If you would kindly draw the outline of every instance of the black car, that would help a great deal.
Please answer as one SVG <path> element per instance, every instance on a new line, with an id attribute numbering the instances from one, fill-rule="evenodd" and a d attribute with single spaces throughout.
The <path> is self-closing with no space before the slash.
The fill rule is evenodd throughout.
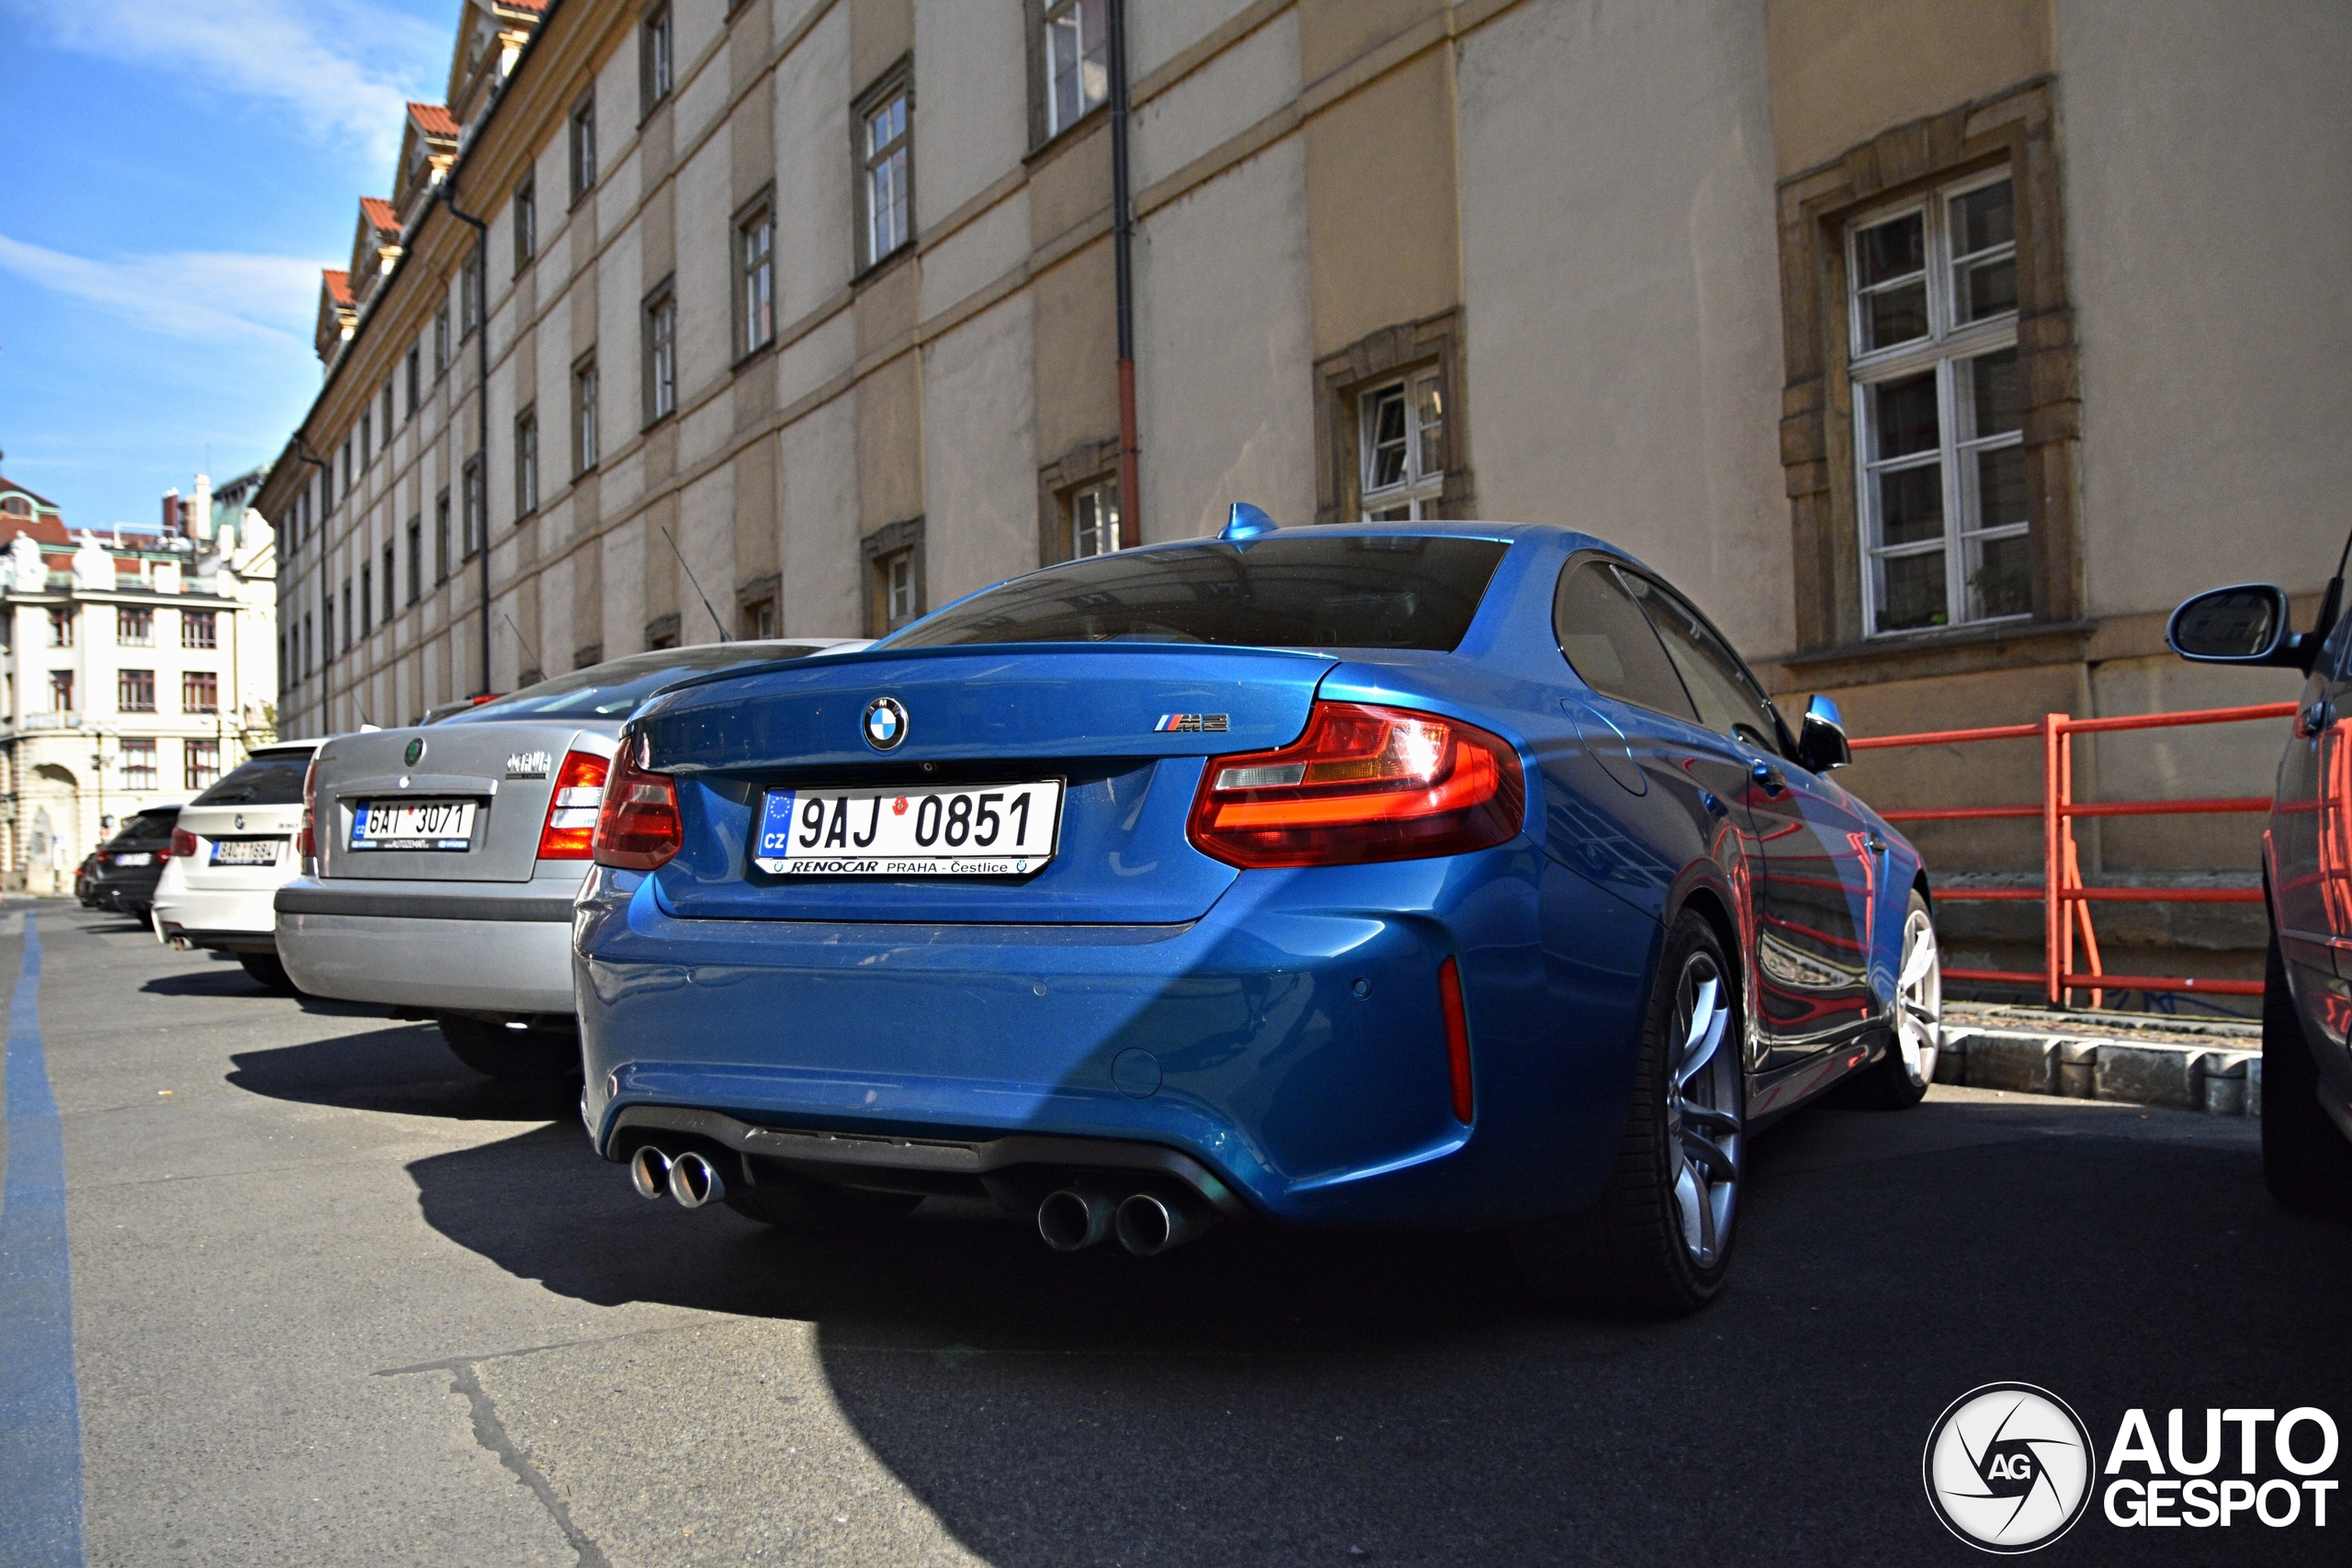
<path id="1" fill-rule="evenodd" d="M 96 906 L 144 921 L 148 919 L 154 890 L 172 851 L 172 835 L 181 808 L 176 805 L 149 808 L 127 819 L 121 830 L 102 850 L 92 886 L 92 900 Z"/>
<path id="2" fill-rule="evenodd" d="M 2291 627 L 2287 593 L 2274 585 L 2245 584 L 2198 594 L 2176 609 L 2165 634 L 2174 651 L 2195 661 L 2287 667 L 2307 675 L 2292 732 L 2280 763 L 2265 842 L 2264 887 L 2271 931 L 2264 996 L 2261 1120 L 2266 1184 L 2276 1201 L 2290 1209 L 2352 1217 L 2352 615 L 2340 616 L 2344 567 L 2340 561 L 2313 628 L 2299 633 Z"/>

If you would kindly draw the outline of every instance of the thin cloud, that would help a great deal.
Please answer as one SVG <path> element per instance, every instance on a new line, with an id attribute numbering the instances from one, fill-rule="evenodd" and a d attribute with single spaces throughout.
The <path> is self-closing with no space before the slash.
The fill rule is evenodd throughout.
<path id="1" fill-rule="evenodd" d="M 203 341 L 262 340 L 303 343 L 318 285 L 317 264 L 295 258 L 203 252 L 174 253 L 109 262 L 79 256 L 17 241 L 0 233 L 0 268 L 51 290 L 104 307 L 153 332 L 176 338 Z"/>
<path id="2" fill-rule="evenodd" d="M 353 143 L 388 177 L 397 154 L 407 97 L 438 98 L 453 40 L 448 28 L 356 0 L 82 0 L 71 5 L 5 0 L 22 19 L 44 27 L 59 46 L 119 62 L 157 68 L 209 95 L 228 94 L 293 113 L 307 132 Z"/>

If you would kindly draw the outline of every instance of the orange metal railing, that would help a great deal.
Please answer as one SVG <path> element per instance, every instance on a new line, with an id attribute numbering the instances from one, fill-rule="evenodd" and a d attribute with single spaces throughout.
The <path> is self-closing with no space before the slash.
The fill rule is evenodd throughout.
<path id="1" fill-rule="evenodd" d="M 2044 908 L 2044 967 L 2039 972 L 1946 968 L 1947 978 L 2040 988 L 2052 1006 L 2067 1005 L 2075 989 L 2088 989 L 2093 1008 L 2103 1005 L 2105 989 L 2259 996 L 2260 982 L 2206 978 L 2115 975 L 2105 972 L 2089 906 L 2094 903 L 2261 903 L 2264 894 L 2256 887 L 2187 889 L 2099 887 L 2084 885 L 2073 825 L 2077 818 L 2269 811 L 2269 796 L 2080 803 L 2074 799 L 2074 736 L 2289 717 L 2298 705 L 2288 703 L 2086 719 L 2054 713 L 2035 723 L 1852 739 L 1854 750 L 2039 739 L 2043 753 L 2041 801 L 2034 805 L 1893 809 L 1882 813 L 1891 823 L 2040 818 L 2042 825 L 2043 864 L 2041 888 L 1939 889 L 1939 901 L 2038 901 Z M 2087 971 L 2075 968 L 2078 939 Z"/>

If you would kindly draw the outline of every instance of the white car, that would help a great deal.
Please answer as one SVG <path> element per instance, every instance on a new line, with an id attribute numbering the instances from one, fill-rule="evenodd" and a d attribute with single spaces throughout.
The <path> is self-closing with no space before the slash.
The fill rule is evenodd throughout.
<path id="1" fill-rule="evenodd" d="M 203 948 L 233 953 L 252 978 L 275 990 L 293 989 L 277 953 L 274 900 L 277 889 L 296 876 L 301 867 L 292 843 L 301 823 L 304 775 L 321 741 L 308 739 L 258 747 L 246 761 L 193 799 L 181 812 L 173 835 L 172 852 L 154 892 L 152 922 L 159 941 L 180 949 Z"/>

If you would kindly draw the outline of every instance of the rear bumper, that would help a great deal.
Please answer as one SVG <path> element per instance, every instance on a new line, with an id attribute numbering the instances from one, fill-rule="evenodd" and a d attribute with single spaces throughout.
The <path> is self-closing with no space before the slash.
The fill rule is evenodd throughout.
<path id="1" fill-rule="evenodd" d="M 295 985 L 313 995 L 432 1010 L 525 1014 L 571 1013 L 573 1006 L 571 969 L 571 886 L 553 883 L 435 885 L 392 881 L 341 883 L 305 877 L 286 885 L 275 897 L 277 950 Z"/>
<path id="2" fill-rule="evenodd" d="M 159 886 L 153 907 L 162 937 L 182 936 L 196 946 L 238 952 L 266 953 L 275 951 L 274 888 L 230 890 L 200 890 L 181 886 L 167 890 Z"/>
<path id="3" fill-rule="evenodd" d="M 649 879 L 598 870 L 583 888 L 576 929 L 578 992 L 587 1077 L 582 1112 L 600 1152 L 625 1158 L 633 1130 L 716 1115 L 705 1134 L 747 1152 L 816 1165 L 854 1147 L 859 1163 L 991 1171 L 1008 1163 L 1148 1164 L 1163 1151 L 1211 1172 L 1245 1206 L 1283 1220 L 1324 1224 L 1473 1226 L 1521 1222 L 1586 1205 L 1598 1194 L 1618 1146 L 1656 927 L 1603 890 L 1521 846 L 1442 861 L 1244 875 L 1204 919 L 1182 926 L 946 926 L 676 919 L 660 907 Z M 1453 1119 L 1436 970 L 1447 955 L 1462 964 L 1476 1105 L 1470 1126 Z M 1058 1139 L 1135 1150 L 1130 1161 L 1043 1153 Z"/>

